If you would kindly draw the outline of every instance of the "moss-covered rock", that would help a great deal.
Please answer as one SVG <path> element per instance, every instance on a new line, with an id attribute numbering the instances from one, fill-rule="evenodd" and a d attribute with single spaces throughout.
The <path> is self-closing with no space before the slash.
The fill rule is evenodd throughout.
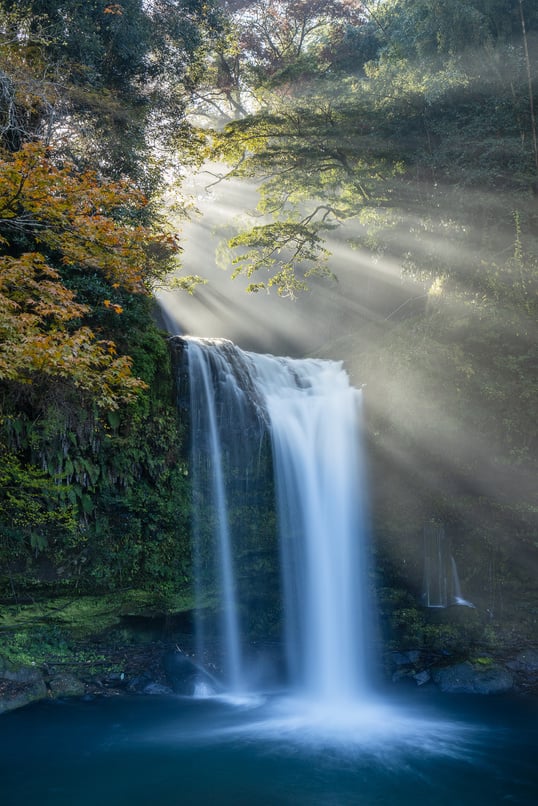
<path id="1" fill-rule="evenodd" d="M 0 714 L 7 711 L 22 707 L 30 703 L 47 697 L 47 687 L 41 670 L 31 666 L 20 666 L 9 662 L 0 656 Z"/>
<path id="2" fill-rule="evenodd" d="M 75 697 L 84 695 L 85 691 L 85 686 L 83 682 L 72 674 L 65 672 L 56 674 L 48 680 L 48 688 L 50 696 L 54 698 L 69 697 Z"/>

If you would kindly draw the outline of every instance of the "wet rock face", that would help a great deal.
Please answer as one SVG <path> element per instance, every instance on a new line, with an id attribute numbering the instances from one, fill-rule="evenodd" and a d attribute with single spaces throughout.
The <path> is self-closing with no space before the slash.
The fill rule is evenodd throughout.
<path id="1" fill-rule="evenodd" d="M 538 674 L 538 649 L 528 649 L 520 652 L 514 659 L 507 662 L 507 667 L 514 671 L 529 674 Z"/>
<path id="2" fill-rule="evenodd" d="M 480 667 L 469 662 L 464 662 L 438 669 L 433 672 L 433 680 L 444 693 L 483 694 L 503 693 L 512 690 L 514 683 L 513 677 L 509 670 L 503 666 L 493 663 L 484 667 Z"/>
<path id="3" fill-rule="evenodd" d="M 32 666 L 18 666 L 2 660 L 0 663 L 0 678 L 6 680 L 22 684 L 28 684 L 37 682 L 43 679 L 43 675 L 39 668 Z"/>
<path id="4" fill-rule="evenodd" d="M 83 682 L 72 674 L 66 673 L 59 673 L 52 677 L 48 680 L 49 695 L 54 698 L 83 696 L 85 692 L 85 686 Z"/>
<path id="5" fill-rule="evenodd" d="M 57 671 L 50 673 L 35 666 L 26 666 L 14 665 L 0 658 L 0 713 L 16 709 L 45 698 L 82 697 L 85 693 L 85 683 L 75 675 L 64 671 Z"/>
<path id="6" fill-rule="evenodd" d="M 13 666 L 0 658 L 0 713 L 13 710 L 48 696 L 48 690 L 42 673 L 37 667 Z"/>
<path id="7" fill-rule="evenodd" d="M 217 688 L 218 684 L 214 677 L 195 661 L 190 657 L 180 651 L 171 651 L 164 656 L 163 663 L 168 683 L 176 694 L 189 696 L 194 695 L 197 685 L 204 685 L 213 691 Z"/>
<path id="8" fill-rule="evenodd" d="M 507 662 L 506 665 L 513 674 L 516 682 L 517 689 L 524 692 L 529 692 L 538 693 L 538 649 L 533 648 L 529 648 L 519 652 L 516 656 Z"/>

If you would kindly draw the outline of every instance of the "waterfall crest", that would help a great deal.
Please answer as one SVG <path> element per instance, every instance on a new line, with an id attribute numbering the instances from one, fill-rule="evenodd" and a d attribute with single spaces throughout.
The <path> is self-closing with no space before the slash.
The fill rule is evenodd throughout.
<path id="1" fill-rule="evenodd" d="M 365 484 L 360 431 L 361 392 L 351 386 L 341 363 L 311 359 L 292 359 L 244 352 L 227 341 L 186 339 L 191 405 L 192 461 L 196 577 L 202 585 L 204 556 L 199 525 L 209 510 L 214 513 L 212 538 L 219 571 L 221 634 L 224 645 L 227 685 L 235 691 L 248 686 L 249 670 L 244 654 L 240 596 L 234 546 L 238 537 L 231 533 L 226 474 L 252 467 L 264 434 L 270 438 L 276 504 L 281 571 L 282 629 L 290 687 L 299 695 L 326 703 L 356 701 L 368 692 L 367 656 L 368 636 L 366 544 Z M 203 601 L 203 590 L 199 586 L 198 599 Z M 203 624 L 198 629 L 203 643 Z"/>

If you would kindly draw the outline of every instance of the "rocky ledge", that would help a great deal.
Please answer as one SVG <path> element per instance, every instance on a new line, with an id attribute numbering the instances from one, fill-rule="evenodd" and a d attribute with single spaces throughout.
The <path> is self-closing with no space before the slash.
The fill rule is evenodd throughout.
<path id="1" fill-rule="evenodd" d="M 443 693 L 456 694 L 496 694 L 514 692 L 538 695 L 538 649 L 528 648 L 509 658 L 501 660 L 488 656 L 481 656 L 473 659 L 456 662 L 441 661 L 437 658 L 433 660 L 418 650 L 392 653 L 389 660 L 393 682 L 404 680 L 412 680 L 419 686 L 434 683 Z"/>
<path id="2" fill-rule="evenodd" d="M 28 666 L 11 664 L 0 656 L 0 714 L 46 698 L 57 699 L 68 697 L 102 697 L 120 695 L 194 694 L 195 685 L 218 690 L 218 674 L 213 677 L 211 663 L 201 667 L 189 652 L 184 652 L 175 645 L 158 641 L 135 648 L 131 645 L 110 647 L 101 670 L 82 664 L 75 668 L 63 668 L 61 664 L 35 665 Z M 433 660 L 417 650 L 392 653 L 389 659 L 393 682 L 412 681 L 419 686 L 434 685 L 446 694 L 500 694 L 510 692 L 538 695 L 538 649 L 530 647 L 503 661 L 486 656 L 452 663 Z"/>
<path id="3" fill-rule="evenodd" d="M 167 644 L 160 641 L 139 647 L 127 646 L 110 648 L 100 670 L 93 664 L 67 664 L 69 670 L 57 663 L 27 666 L 13 664 L 0 657 L 0 714 L 43 699 L 59 699 L 67 697 L 103 697 L 121 694 L 142 695 L 175 694 L 189 695 L 194 693 L 195 686 L 202 685 L 214 690 L 218 689 L 218 681 L 208 668 L 202 668 L 190 654 L 181 650 L 174 644 Z"/>
<path id="4" fill-rule="evenodd" d="M 0 713 L 18 708 L 37 700 L 47 697 L 47 687 L 41 671 L 33 667 L 14 667 L 0 659 Z"/>

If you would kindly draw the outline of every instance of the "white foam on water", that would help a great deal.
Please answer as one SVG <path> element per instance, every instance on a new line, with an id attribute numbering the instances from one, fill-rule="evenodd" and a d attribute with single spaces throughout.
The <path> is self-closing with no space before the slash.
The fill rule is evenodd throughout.
<path id="1" fill-rule="evenodd" d="M 340 709 L 318 702 L 292 697 L 284 697 L 270 702 L 267 707 L 263 707 L 232 723 L 209 728 L 206 734 L 216 740 L 243 738 L 248 741 L 268 743 L 276 748 L 286 745 L 305 752 L 327 750 L 338 756 L 373 757 L 386 766 L 401 765 L 403 756 L 427 755 L 469 759 L 484 736 L 484 727 L 456 721 L 442 716 L 420 714 L 412 709 L 376 701 L 366 704 L 349 703 Z"/>

